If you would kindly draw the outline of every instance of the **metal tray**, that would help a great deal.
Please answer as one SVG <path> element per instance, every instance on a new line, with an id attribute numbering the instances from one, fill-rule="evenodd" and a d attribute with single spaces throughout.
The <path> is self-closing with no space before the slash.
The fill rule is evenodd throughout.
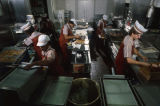
<path id="1" fill-rule="evenodd" d="M 24 47 L 6 47 L 8 48 L 4 48 L 0 53 L 0 64 L 7 64 L 16 63 L 21 56 L 22 58 L 22 54 L 23 56 L 26 52 L 26 48 Z"/>

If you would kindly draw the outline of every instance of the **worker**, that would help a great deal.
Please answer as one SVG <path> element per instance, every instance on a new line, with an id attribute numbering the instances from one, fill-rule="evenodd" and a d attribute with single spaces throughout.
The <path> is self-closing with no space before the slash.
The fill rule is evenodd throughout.
<path id="1" fill-rule="evenodd" d="M 73 35 L 72 30 L 73 27 L 74 29 L 74 25 L 75 25 L 73 21 L 70 21 L 62 27 L 60 36 L 59 41 L 60 47 L 62 52 L 63 58 L 63 59 L 65 63 L 68 62 L 69 56 L 68 58 L 67 48 L 67 44 L 69 41 L 70 40 L 75 38 L 76 39 L 80 38 L 80 36 L 78 35 Z"/>
<path id="2" fill-rule="evenodd" d="M 98 50 L 102 48 L 104 48 L 104 44 L 102 43 L 104 43 L 104 39 L 105 31 L 104 30 L 107 26 L 107 22 L 108 16 L 107 15 L 103 15 L 102 19 L 100 19 L 97 25 L 96 35 L 97 33 L 96 40 L 96 49 Z"/>
<path id="3" fill-rule="evenodd" d="M 49 18 L 47 14 L 43 14 L 41 18 L 40 25 L 40 32 L 45 34 L 49 35 L 51 40 L 50 41 L 51 47 L 52 47 L 58 52 L 60 49 L 58 39 L 58 35 L 55 30 L 54 24 L 53 23 Z"/>
<path id="4" fill-rule="evenodd" d="M 99 20 L 97 27 L 97 35 L 100 37 L 104 37 L 105 32 L 104 29 L 105 27 L 106 29 L 107 25 L 106 26 L 108 17 L 107 15 L 103 15 L 103 18 Z"/>
<path id="5" fill-rule="evenodd" d="M 159 67 L 155 64 L 151 64 L 147 62 L 147 58 L 139 53 L 137 49 L 136 49 L 134 45 L 134 41 L 138 39 L 142 36 L 143 33 L 147 31 L 147 29 L 145 29 L 137 20 L 134 25 L 131 29 L 129 33 L 129 35 L 125 36 L 125 37 L 120 46 L 119 52 L 118 52 L 115 63 L 116 63 L 116 74 L 119 74 L 126 75 L 126 77 L 132 76 L 131 73 L 134 73 L 130 71 L 132 70 L 129 70 L 129 64 L 133 64 L 141 66 L 152 67 L 156 68 Z M 133 54 L 135 54 L 144 60 L 144 62 L 140 61 L 138 61 L 132 58 Z"/>
<path id="6" fill-rule="evenodd" d="M 49 74 L 56 76 L 57 75 L 62 75 L 63 73 L 63 68 L 60 66 L 58 57 L 57 56 L 55 49 L 54 49 L 51 47 L 49 42 L 50 40 L 49 36 L 47 35 L 42 34 L 42 35 L 39 36 L 37 46 L 41 48 L 42 52 L 41 51 L 42 57 L 42 59 L 38 61 L 36 61 L 24 67 L 24 69 L 28 70 L 29 69 L 33 66 L 35 65 L 42 66 L 48 66 L 49 70 L 49 72 L 48 70 Z"/>
<path id="7" fill-rule="evenodd" d="M 28 23 L 21 27 L 22 31 L 23 31 L 30 37 L 27 37 L 26 40 L 25 38 L 23 43 L 27 46 L 29 46 L 33 44 L 33 47 L 35 51 L 38 56 L 38 59 L 41 59 L 42 55 L 41 57 L 41 51 L 40 47 L 37 46 L 38 38 L 41 34 L 40 32 L 35 31 L 35 29 L 28 21 Z"/>
<path id="8" fill-rule="evenodd" d="M 53 22 L 49 19 L 47 14 L 43 14 L 41 18 L 40 25 L 40 32 L 42 33 L 46 33 L 44 34 L 51 35 L 49 34 L 55 35 L 56 32 L 55 29 Z"/>
<path id="9" fill-rule="evenodd" d="M 26 22 L 31 24 L 35 30 L 38 30 L 38 26 L 35 24 L 35 20 L 33 15 L 29 14 L 27 15 L 26 16 L 27 19 Z"/>

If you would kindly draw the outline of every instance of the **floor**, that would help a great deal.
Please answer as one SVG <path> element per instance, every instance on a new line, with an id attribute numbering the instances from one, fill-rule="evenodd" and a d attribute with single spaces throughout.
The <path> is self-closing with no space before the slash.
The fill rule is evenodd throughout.
<path id="1" fill-rule="evenodd" d="M 91 66 L 91 71 L 90 75 L 92 80 L 94 80 L 98 81 L 100 77 L 104 77 L 102 76 L 106 74 L 111 74 L 110 68 L 111 62 L 110 63 L 110 58 L 108 57 L 107 56 L 102 50 L 96 51 L 98 50 L 94 50 L 94 53 L 91 53 L 91 57 L 92 61 Z"/>

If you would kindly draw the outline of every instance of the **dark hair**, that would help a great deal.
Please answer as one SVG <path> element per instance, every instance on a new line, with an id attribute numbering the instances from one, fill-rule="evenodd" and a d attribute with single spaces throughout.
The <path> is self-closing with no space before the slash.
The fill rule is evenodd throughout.
<path id="1" fill-rule="evenodd" d="M 67 22 L 74 25 L 74 22 L 72 21 Z"/>
<path id="2" fill-rule="evenodd" d="M 32 34 L 35 30 L 33 26 L 31 26 L 28 30 L 24 31 L 28 34 Z"/>
<path id="3" fill-rule="evenodd" d="M 141 34 L 137 32 L 133 26 L 129 32 L 129 35 L 133 34 L 131 33 L 136 34 Z"/>

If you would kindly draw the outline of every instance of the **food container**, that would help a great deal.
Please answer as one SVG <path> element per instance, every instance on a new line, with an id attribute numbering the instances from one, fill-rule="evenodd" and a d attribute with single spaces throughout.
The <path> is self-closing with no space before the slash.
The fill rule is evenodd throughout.
<path id="1" fill-rule="evenodd" d="M 4 48 L 0 53 L 0 58 L 1 56 L 0 61 L 0 63 L 3 64 L 9 64 L 16 63 L 18 60 L 18 58 L 19 60 L 21 56 L 22 58 L 22 54 L 23 56 L 26 51 L 26 48 L 22 47 L 6 47 L 8 48 Z"/>
<path id="2" fill-rule="evenodd" d="M 86 78 L 79 78 L 74 80 L 73 79 L 71 91 L 70 92 L 69 99 L 68 99 L 71 104 L 75 106 L 99 106 L 97 105 L 96 104 L 100 98 L 100 88 L 98 83 L 90 79 Z"/>
<path id="3" fill-rule="evenodd" d="M 149 80 L 160 80 L 160 68 L 155 68 L 157 69 L 154 68 L 141 66 L 140 70 L 140 74 L 141 74 L 143 78 L 144 76 L 144 79 L 148 81 Z"/>

